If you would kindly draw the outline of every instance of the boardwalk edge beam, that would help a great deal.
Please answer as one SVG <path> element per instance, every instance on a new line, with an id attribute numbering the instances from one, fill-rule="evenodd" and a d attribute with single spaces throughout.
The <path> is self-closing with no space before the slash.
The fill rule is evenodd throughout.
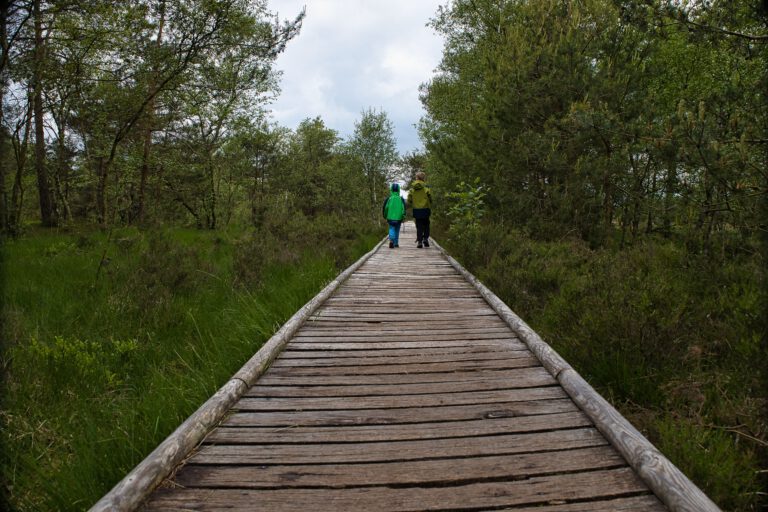
<path id="1" fill-rule="evenodd" d="M 221 420 L 227 412 L 260 377 L 307 318 L 355 271 L 376 252 L 385 240 L 381 240 L 376 246 L 341 273 L 320 292 L 295 313 L 257 352 L 236 374 L 202 405 L 126 476 L 119 482 L 91 508 L 89 512 L 124 512 L 136 510 L 156 487 L 170 474 Z"/>
<path id="2" fill-rule="evenodd" d="M 673 512 L 721 512 L 718 506 L 654 446 L 643 435 L 588 383 L 552 348 L 499 298 L 435 242 L 434 244 L 458 272 L 477 289 L 486 301 L 522 340 L 547 369 L 558 381 L 564 390 L 593 422 L 598 429 L 620 453 L 659 499 Z"/>

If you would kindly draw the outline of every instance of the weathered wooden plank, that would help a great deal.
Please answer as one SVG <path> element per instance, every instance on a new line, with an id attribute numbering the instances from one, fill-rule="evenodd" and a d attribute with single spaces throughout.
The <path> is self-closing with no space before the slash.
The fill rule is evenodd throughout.
<path id="1" fill-rule="evenodd" d="M 502 360 L 480 361 L 461 361 L 445 363 L 418 363 L 391 365 L 350 366 L 310 367 L 273 367 L 269 372 L 275 375 L 350 375 L 383 374 L 437 373 L 451 371 L 466 371 L 490 369 L 508 369 L 535 366 L 541 364 L 531 355 L 524 353 L 524 357 L 512 358 Z"/>
<path id="2" fill-rule="evenodd" d="M 383 355 L 355 357 L 351 356 L 339 358 L 324 357 L 320 358 L 312 358 L 308 357 L 300 358 L 278 358 L 271 367 L 311 367 L 334 366 L 359 366 L 382 365 L 398 365 L 477 361 L 491 361 L 530 357 L 530 352 L 522 350 L 510 350 L 506 352 L 457 353 L 453 354 L 430 354 L 426 353 L 401 356 L 392 355 L 392 356 Z"/>
<path id="3" fill-rule="evenodd" d="M 482 323 L 470 322 L 450 321 L 416 322 L 404 323 L 402 326 L 403 334 L 407 334 L 412 329 L 417 328 L 419 331 L 431 328 L 470 328 L 499 327 L 504 324 L 499 324 L 499 319 L 492 317 L 486 317 Z M 305 326 L 308 328 L 322 328 L 340 331 L 348 329 L 370 329 L 371 327 L 380 326 L 385 330 L 390 323 L 374 321 L 369 322 L 363 321 L 334 322 L 330 319 L 319 321 L 314 321 Z"/>
<path id="4" fill-rule="evenodd" d="M 300 344 L 317 343 L 364 343 L 368 342 L 375 343 L 389 342 L 394 343 L 411 343 L 412 347 L 422 347 L 424 343 L 451 342 L 462 342 L 458 345 L 452 345 L 461 347 L 466 346 L 478 345 L 484 342 L 491 342 L 491 344 L 502 345 L 508 350 L 528 350 L 527 346 L 516 338 L 509 336 L 504 333 L 490 334 L 473 336 L 469 335 L 441 335 L 443 336 L 425 334 L 421 335 L 395 335 L 373 334 L 366 336 L 348 336 L 341 334 L 334 336 L 323 336 L 319 337 L 309 336 L 295 337 L 292 342 L 292 346 Z"/>
<path id="5" fill-rule="evenodd" d="M 380 442 L 252 445 L 248 444 L 204 445 L 189 461 L 194 464 L 329 464 L 375 462 L 388 462 L 427 459 L 465 457 L 522 453 L 544 452 L 607 445 L 606 441 L 594 427 L 544 432 L 444 439 L 434 439 Z"/>
<path id="6" fill-rule="evenodd" d="M 374 329 L 364 330 L 348 333 L 337 329 L 325 331 L 313 330 L 308 329 L 300 336 L 295 337 L 293 341 L 303 343 L 314 341 L 321 342 L 344 340 L 352 342 L 359 342 L 368 340 L 375 341 L 388 341 L 399 342 L 410 341 L 414 342 L 423 341 L 463 341 L 465 346 L 471 346 L 475 340 L 502 340 L 514 342 L 516 346 L 528 350 L 527 346 L 512 333 L 500 331 L 496 332 L 482 332 L 432 333 L 426 330 L 422 331 L 382 332 L 377 333 Z"/>
<path id="7" fill-rule="evenodd" d="M 528 375 L 522 375 L 513 379 L 463 379 L 450 381 L 423 383 L 402 384 L 398 382 L 380 383 L 370 385 L 355 383 L 351 385 L 325 385 L 312 381 L 307 385 L 289 385 L 290 380 L 278 382 L 283 385 L 260 385 L 254 386 L 247 391 L 245 396 L 252 397 L 316 397 L 339 396 L 384 396 L 388 395 L 401 396 L 434 392 L 437 385 L 442 393 L 452 393 L 472 391 L 482 391 L 537 387 L 555 385 L 557 381 L 543 369 L 534 367 L 528 369 L 537 371 Z"/>
<path id="8" fill-rule="evenodd" d="M 430 288 L 430 292 L 442 298 L 475 298 L 481 295 L 475 290 L 462 287 L 449 287 L 447 288 Z M 356 288 L 348 287 L 336 293 L 335 297 L 350 297 L 373 298 L 380 297 L 386 294 L 386 290 L 366 288 L 360 287 Z"/>
<path id="9" fill-rule="evenodd" d="M 591 421 L 581 412 L 560 413 L 506 418 L 426 423 L 353 426 L 345 426 L 337 428 L 296 426 L 286 428 L 264 427 L 222 427 L 215 430 L 205 439 L 207 444 L 232 444 L 236 442 L 259 444 L 274 443 L 333 443 L 372 442 L 463 437 L 531 432 L 574 428 L 591 426 Z"/>
<path id="10" fill-rule="evenodd" d="M 383 284 L 374 282 L 358 282 L 353 285 L 349 285 L 339 291 L 337 295 L 342 296 L 351 292 L 357 293 L 360 292 L 367 296 L 373 295 L 380 296 L 388 296 L 393 297 L 399 295 L 391 289 Z M 449 292 L 453 292 L 465 296 L 477 296 L 477 292 L 468 287 L 466 283 L 457 281 L 453 282 L 441 283 L 439 282 L 431 283 L 429 287 L 430 292 L 442 291 Z"/>
<path id="11" fill-rule="evenodd" d="M 626 467 L 626 462 L 609 446 L 554 452 L 434 460 L 400 461 L 396 463 L 367 463 L 347 465 L 334 464 L 330 465 L 227 466 L 191 465 L 175 478 L 175 483 L 184 487 L 257 489 L 303 487 L 341 488 L 358 486 L 421 485 L 453 485 L 484 480 L 517 480 L 534 476 L 612 468 Z"/>
<path id="12" fill-rule="evenodd" d="M 241 413 L 232 414 L 222 422 L 225 426 L 273 426 L 278 427 L 309 426 L 377 425 L 459 421 L 477 419 L 490 419 L 570 412 L 578 410 L 571 400 L 564 399 L 521 402 L 417 408 L 383 409 L 368 409 L 340 411 L 309 411 Z"/>
<path id="13" fill-rule="evenodd" d="M 503 403 L 513 401 L 524 401 L 554 399 L 568 397 L 559 386 L 451 393 L 434 392 L 430 394 L 406 395 L 335 397 L 295 397 L 286 398 L 266 397 L 246 397 L 241 399 L 233 406 L 233 410 L 242 411 L 289 411 L 338 410 L 377 409 L 412 407 L 433 407 L 451 405 L 467 405 L 491 403 Z"/>
<path id="14" fill-rule="evenodd" d="M 300 359 L 309 358 L 322 359 L 326 358 L 333 359 L 368 357 L 374 358 L 379 357 L 389 357 L 393 356 L 402 357 L 411 356 L 416 357 L 423 356 L 446 356 L 471 354 L 479 357 L 484 354 L 503 354 L 507 352 L 507 347 L 466 345 L 461 347 L 450 347 L 426 349 L 418 346 L 412 348 L 388 350 L 383 349 L 375 350 L 347 350 L 323 351 L 307 349 L 301 350 L 296 349 L 289 343 L 281 354 L 279 359 Z"/>
<path id="15" fill-rule="evenodd" d="M 547 371 L 539 366 L 512 369 L 501 369 L 479 370 L 460 372 L 453 371 L 440 373 L 410 374 L 361 375 L 353 376 L 344 375 L 328 376 L 276 375 L 270 372 L 260 379 L 259 385 L 351 386 L 362 386 L 369 385 L 384 386 L 406 384 L 457 383 L 491 382 L 499 380 L 507 380 L 511 383 L 519 379 L 525 379 L 532 372 Z M 513 384 L 504 387 L 515 387 Z"/>
<path id="16" fill-rule="evenodd" d="M 252 510 L 256 502 L 261 509 L 285 512 L 315 510 L 320 506 L 339 512 L 438 510 L 478 509 L 484 507 L 494 507 L 545 504 L 554 501 L 620 497 L 645 491 L 645 485 L 627 468 L 547 476 L 501 482 L 473 483 L 451 487 L 449 492 L 440 487 L 407 487 L 403 488 L 373 487 L 342 489 L 262 489 L 258 490 L 236 489 L 161 489 L 148 504 L 148 510 Z"/>
<path id="17" fill-rule="evenodd" d="M 295 341 L 291 343 L 292 350 L 366 350 L 373 349 L 377 350 L 404 349 L 417 347 L 432 348 L 462 347 L 469 343 L 478 346 L 506 348 L 507 346 L 512 350 L 519 350 L 523 349 L 516 340 L 502 339 L 456 340 L 421 341 L 417 340 L 395 341 L 348 341 L 343 340 L 330 342 L 318 341 L 303 342 Z"/>
<path id="18" fill-rule="evenodd" d="M 516 337 L 517 335 L 508 325 L 499 319 L 485 318 L 481 322 L 471 321 L 451 322 L 435 325 L 431 324 L 425 325 L 420 322 L 405 323 L 400 321 L 379 325 L 366 325 L 360 328 L 347 325 L 343 326 L 351 336 L 359 332 L 366 333 L 374 329 L 383 333 L 420 333 L 449 334 L 458 333 L 462 334 L 481 333 L 506 333 Z M 331 332 L 335 329 L 330 325 L 312 323 L 304 326 L 295 334 L 303 335 L 307 332 L 318 333 Z"/>
<path id="19" fill-rule="evenodd" d="M 450 338 L 459 337 L 466 339 L 473 339 L 468 336 L 475 336 L 480 339 L 487 337 L 509 337 L 517 340 L 517 335 L 505 325 L 479 327 L 475 326 L 457 327 L 446 329 L 439 327 L 424 326 L 420 324 L 413 327 L 396 329 L 383 325 L 378 329 L 373 326 L 369 325 L 341 330 L 330 326 L 316 325 L 306 326 L 297 333 L 295 339 L 306 337 L 333 337 L 342 336 L 350 338 L 357 337 L 385 336 L 398 338 L 404 336 L 412 337 L 423 340 L 426 336 L 433 337 L 446 336 Z"/>
<path id="20" fill-rule="evenodd" d="M 361 297 L 353 296 L 347 297 L 333 296 L 326 301 L 326 305 L 362 305 L 375 304 L 379 305 L 394 304 L 417 304 L 425 306 L 449 304 L 484 305 L 489 305 L 478 292 L 474 297 L 468 297 L 451 299 L 447 299 L 440 297 L 419 297 L 417 301 L 409 296 L 391 297 L 386 296 L 382 297 Z"/>
<path id="21" fill-rule="evenodd" d="M 337 315 L 331 314 L 315 314 L 308 321 L 315 322 L 331 322 L 339 324 L 350 322 L 354 322 L 358 323 L 362 322 L 371 323 L 375 322 L 412 321 L 421 323 L 424 322 L 438 322 L 458 320 L 465 318 L 469 319 L 473 322 L 484 317 L 495 319 L 498 317 L 492 312 L 488 311 L 483 314 L 466 314 L 461 312 L 447 313 L 424 313 L 426 314 L 397 312 L 397 316 L 394 319 L 392 313 L 370 314 L 364 314 L 346 313 Z"/>
<path id="22" fill-rule="evenodd" d="M 492 339 L 515 340 L 519 346 L 528 350 L 527 346 L 518 339 L 513 333 L 500 330 L 493 331 L 489 330 L 468 330 L 453 333 L 443 332 L 432 333 L 428 330 L 391 332 L 378 332 L 374 329 L 352 331 L 348 332 L 336 329 L 323 331 L 318 329 L 307 329 L 299 335 L 294 337 L 294 341 L 300 342 L 315 341 L 328 341 L 328 337 L 337 340 L 362 341 L 369 339 L 380 341 L 441 341 L 460 340 L 470 342 L 474 340 Z"/>
<path id="23" fill-rule="evenodd" d="M 496 509 L 496 512 L 664 512 L 668 509 L 653 495 L 646 494 L 638 496 L 634 496 L 626 498 L 601 499 L 598 501 L 592 501 L 572 503 L 563 503 L 564 500 L 551 500 L 551 503 L 561 503 L 544 506 L 538 506 L 531 508 L 527 507 L 510 509 Z"/>
<path id="24" fill-rule="evenodd" d="M 468 317 L 472 318 L 486 316 L 493 316 L 497 314 L 487 307 L 436 306 L 430 307 L 427 312 L 405 311 L 403 305 L 374 305 L 334 307 L 325 307 L 316 312 L 315 317 L 337 317 L 341 318 L 356 317 L 363 317 L 384 318 L 392 321 L 394 316 L 399 319 L 406 319 L 410 316 L 418 319 L 447 318 L 457 318 Z"/>

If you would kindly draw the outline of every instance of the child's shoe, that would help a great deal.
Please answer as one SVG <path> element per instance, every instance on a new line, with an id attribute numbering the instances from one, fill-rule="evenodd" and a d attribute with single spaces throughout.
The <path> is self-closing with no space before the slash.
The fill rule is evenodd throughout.
<path id="1" fill-rule="evenodd" d="M 422 247 L 422 243 L 420 240 L 417 245 L 417 248 L 422 248 L 423 246 Z"/>
<path id="2" fill-rule="evenodd" d="M 390 250 L 392 248 L 394 248 L 394 242 L 392 241 L 389 242 L 389 246 Z"/>
<path id="3" fill-rule="evenodd" d="M 423 246 L 427 248 L 430 246 L 430 245 L 427 239 L 426 238 L 423 242 Z"/>

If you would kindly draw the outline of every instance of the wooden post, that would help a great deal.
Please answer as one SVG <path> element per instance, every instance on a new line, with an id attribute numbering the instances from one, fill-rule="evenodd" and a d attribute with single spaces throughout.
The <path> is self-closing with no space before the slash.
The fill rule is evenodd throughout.
<path id="1" fill-rule="evenodd" d="M 588 384 L 570 365 L 500 299 L 462 266 L 433 240 L 433 244 L 441 251 L 451 265 L 475 287 L 489 304 L 529 348 L 551 374 L 557 379 L 561 386 L 582 411 L 589 417 L 600 431 L 621 454 L 644 482 L 672 512 L 721 512 L 716 504 L 712 501 L 637 430 L 609 403 Z"/>
<path id="2" fill-rule="evenodd" d="M 92 507 L 90 512 L 124 512 L 136 510 L 156 487 L 172 472 L 203 439 L 208 432 L 217 425 L 232 406 L 260 377 L 306 319 L 355 271 L 384 243 L 385 239 L 340 274 L 317 295 L 294 314 L 229 381 L 185 421 L 139 464 Z"/>

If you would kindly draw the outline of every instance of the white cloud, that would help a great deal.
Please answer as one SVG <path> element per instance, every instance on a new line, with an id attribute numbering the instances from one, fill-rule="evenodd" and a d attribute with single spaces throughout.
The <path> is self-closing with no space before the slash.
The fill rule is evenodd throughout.
<path id="1" fill-rule="evenodd" d="M 272 107 L 274 118 L 281 124 L 294 129 L 303 118 L 321 116 L 328 126 L 339 131 L 343 137 L 351 134 L 362 111 L 368 108 L 384 109 L 394 124 L 399 148 L 403 152 L 420 146 L 414 125 L 423 114 L 418 98 L 418 85 L 429 80 L 440 59 L 442 42 L 426 24 L 442 2 L 437 0 L 393 0 L 387 1 L 351 0 L 270 0 L 270 10 L 278 12 L 281 19 L 293 18 L 306 3 L 307 14 L 300 35 L 289 43 L 286 52 L 278 58 L 277 68 L 282 70 L 281 94 Z"/>

